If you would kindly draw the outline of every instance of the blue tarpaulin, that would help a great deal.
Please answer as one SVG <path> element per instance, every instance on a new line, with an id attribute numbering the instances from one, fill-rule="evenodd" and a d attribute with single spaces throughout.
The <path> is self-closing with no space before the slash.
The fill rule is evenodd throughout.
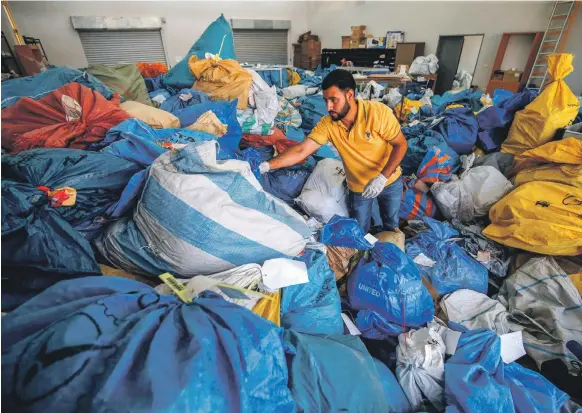
<path id="1" fill-rule="evenodd" d="M 322 117 L 328 115 L 326 104 L 322 95 L 312 95 L 300 97 L 298 101 L 300 104 L 299 108 L 298 108 L 302 118 L 302 122 L 301 126 L 305 134 L 308 135 Z"/>
<path id="2" fill-rule="evenodd" d="M 558 412 L 569 397 L 541 375 L 514 362 L 505 364 L 501 357 L 501 339 L 490 329 L 478 329 L 465 332 L 460 337 L 455 353 L 445 364 L 445 394 L 447 405 L 446 411 L 451 413 L 472 412 L 528 413 L 532 412 L 547 413 Z M 460 325 L 454 325 L 464 330 Z"/>
<path id="3" fill-rule="evenodd" d="M 275 86 L 278 88 L 285 88 L 289 86 L 289 81 L 286 67 L 282 67 L 282 70 L 274 69 L 269 69 L 271 70 L 257 68 L 253 68 L 257 74 L 270 86 L 268 87 Z"/>
<path id="4" fill-rule="evenodd" d="M 372 358 L 359 337 L 348 335 L 329 335 L 322 337 L 298 333 L 288 329 L 283 336 L 290 348 L 287 358 L 289 369 L 289 384 L 298 412 L 409 412 L 410 406 L 400 386 L 388 368 Z"/>
<path id="5" fill-rule="evenodd" d="M 468 255 L 462 247 L 456 244 L 454 238 L 459 237 L 459 233 L 446 222 L 440 222 L 431 218 L 425 217 L 423 221 L 429 230 L 421 233 L 406 242 L 406 254 L 412 260 L 422 253 L 436 263 L 431 267 L 416 264 L 421 274 L 428 279 L 440 295 L 446 294 L 461 289 L 470 289 L 485 294 L 488 286 L 488 271 L 483 265 Z"/>
<path id="6" fill-rule="evenodd" d="M 3 109 L 16 103 L 22 97 L 28 97 L 37 100 L 43 97 L 52 91 L 66 84 L 73 82 L 79 83 L 102 94 L 107 100 L 111 99 L 114 93 L 109 87 L 93 76 L 87 73 L 68 67 L 56 67 L 32 76 L 12 79 L 2 82 L 1 87 L 2 96 L 1 107 Z"/>
<path id="7" fill-rule="evenodd" d="M 10 309 L 56 282 L 67 278 L 101 274 L 88 240 L 98 235 L 104 225 L 125 213 L 134 204 L 126 204 L 124 209 L 120 207 L 120 198 L 132 176 L 142 169 L 139 165 L 112 155 L 73 149 L 34 149 L 10 156 L 2 156 L 2 267 L 3 271 L 2 290 L 3 295 L 2 306 L 4 310 Z M 63 195 L 65 186 L 74 189 L 74 205 L 58 205 L 59 196 Z M 47 190 L 58 192 L 49 197 Z M 38 187 L 46 187 L 44 191 Z"/>
<path id="8" fill-rule="evenodd" d="M 195 123 L 200 116 L 208 111 L 212 111 L 222 123 L 227 125 L 227 133 L 219 139 L 220 150 L 233 155 L 239 148 L 239 144 L 242 137 L 242 129 L 238 121 L 236 107 L 239 100 L 236 99 L 232 101 L 212 101 L 190 106 L 176 112 L 175 114 L 179 119 L 183 128 Z"/>
<path id="9" fill-rule="evenodd" d="M 181 91 L 176 94 L 168 98 L 160 105 L 160 109 L 161 109 L 174 114 L 183 109 L 190 106 L 195 105 L 202 103 L 210 102 L 210 98 L 208 94 L 194 89 L 186 89 L 179 90 Z"/>
<path id="10" fill-rule="evenodd" d="M 309 283 L 294 285 L 282 289 L 281 306 L 281 326 L 301 333 L 312 334 L 343 334 L 343 322 L 341 316 L 341 308 L 340 299 L 335 280 L 335 276 L 328 263 L 327 257 L 321 251 L 306 249 L 304 254 L 296 259 L 305 263 L 308 269 Z"/>
<path id="11" fill-rule="evenodd" d="M 173 295 L 161 295 L 152 288 L 137 281 L 115 277 L 89 277 L 59 283 L 2 318 L 2 399 L 3 407 L 13 412 L 57 412 L 62 413 L 86 411 L 119 412 L 163 412 L 174 413 L 190 411 L 227 412 L 295 412 L 295 405 L 287 384 L 288 376 L 281 329 L 243 307 L 228 302 L 209 291 L 187 305 Z"/>

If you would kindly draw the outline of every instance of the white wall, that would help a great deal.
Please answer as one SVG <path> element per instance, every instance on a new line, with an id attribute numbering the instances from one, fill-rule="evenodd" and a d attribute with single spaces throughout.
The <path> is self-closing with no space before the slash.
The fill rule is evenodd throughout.
<path id="1" fill-rule="evenodd" d="M 376 2 L 372 1 L 346 2 L 334 2 L 310 3 L 309 18 L 309 26 L 314 33 L 319 35 L 323 42 L 322 46 L 330 48 L 341 47 L 341 36 L 350 34 L 350 25 L 367 25 L 367 31 L 375 35 L 380 35 L 389 30 L 401 30 L 405 32 L 405 42 L 425 42 L 425 54 L 436 53 L 439 35 L 458 35 L 485 34 L 473 83 L 485 88 L 490 77 L 491 69 L 503 32 L 545 31 L 552 7 L 552 2 L 499 2 L 487 1 L 443 2 L 439 1 L 427 2 L 418 1 L 398 2 Z"/>
<path id="2" fill-rule="evenodd" d="M 461 70 L 465 70 L 473 75 L 476 68 L 477 63 L 482 41 L 484 36 L 465 36 L 462 50 L 457 71 L 458 72 Z"/>
<path id="3" fill-rule="evenodd" d="M 501 66 L 501 70 L 509 70 L 514 69 L 523 71 L 534 39 L 534 35 L 512 35 L 509 39 L 505 55 Z"/>
<path id="4" fill-rule="evenodd" d="M 169 58 L 172 63 L 177 56 L 183 56 L 207 26 L 223 12 L 226 18 L 290 20 L 292 25 L 289 37 L 289 44 L 295 42 L 299 34 L 309 30 L 320 36 L 324 48 L 341 48 L 341 35 L 350 35 L 350 26 L 364 24 L 368 26 L 368 32 L 380 36 L 389 30 L 405 30 L 405 40 L 411 42 L 426 42 L 425 53 L 435 53 L 439 35 L 456 35 L 485 34 L 474 77 L 474 84 L 486 87 L 502 33 L 510 32 L 542 31 L 546 28 L 553 2 L 531 1 L 501 2 L 487 1 L 424 2 L 334 1 L 309 2 L 277 0 L 269 2 L 257 1 L 138 1 L 119 1 L 113 2 L 81 1 L 9 1 L 10 7 L 22 34 L 41 38 L 51 63 L 83 68 L 87 64 L 80 41 L 70 22 L 70 15 L 100 16 L 156 16 L 165 17 L 164 37 Z M 577 56 L 578 73 L 571 74 L 566 80 L 575 93 L 582 94 L 582 37 L 582 9 L 578 15 L 564 50 Z M 291 45 L 288 56 L 292 59 Z"/>
<path id="5" fill-rule="evenodd" d="M 563 52 L 567 53 L 571 53 L 575 56 L 574 63 L 575 71 L 566 78 L 566 81 L 573 92 L 578 96 L 582 96 L 582 17 L 582 5 L 581 5 L 571 30 L 570 30 L 569 35 L 564 47 Z"/>
<path id="6" fill-rule="evenodd" d="M 212 2 L 200 1 L 71 1 L 10 1 L 9 6 L 20 30 L 21 34 L 40 38 L 51 63 L 57 65 L 68 65 L 74 67 L 87 67 L 87 62 L 77 33 L 72 26 L 69 16 L 92 16 L 125 17 L 153 16 L 166 18 L 166 22 L 162 30 L 169 62 L 174 65 L 178 56 L 183 57 L 209 24 L 223 13 L 227 20 L 236 19 L 291 20 L 291 28 L 289 35 L 289 57 L 291 63 L 293 55 L 291 44 L 296 41 L 299 35 L 307 31 L 307 4 L 303 2 L 268 2 L 218 1 Z"/>

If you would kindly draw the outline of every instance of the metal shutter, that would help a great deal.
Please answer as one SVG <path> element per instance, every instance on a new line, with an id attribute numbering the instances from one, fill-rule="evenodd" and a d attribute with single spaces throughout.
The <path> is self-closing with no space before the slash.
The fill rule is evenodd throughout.
<path id="1" fill-rule="evenodd" d="M 122 63 L 153 62 L 161 62 L 166 63 L 166 58 L 161 35 L 161 30 L 113 30 L 87 31 L 83 30 L 78 32 L 87 60 L 89 64 L 95 64 L 114 65 Z"/>
<path id="2" fill-rule="evenodd" d="M 240 63 L 259 64 L 288 64 L 288 30 L 269 30 L 233 29 L 235 48 L 237 59 Z"/>

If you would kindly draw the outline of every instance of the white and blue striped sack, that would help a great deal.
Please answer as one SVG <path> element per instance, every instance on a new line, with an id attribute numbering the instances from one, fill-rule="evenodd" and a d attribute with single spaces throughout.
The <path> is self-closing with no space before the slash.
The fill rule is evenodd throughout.
<path id="1" fill-rule="evenodd" d="M 152 164 L 142 196 L 135 210 L 133 220 L 121 220 L 110 226 L 105 234 L 97 240 L 96 245 L 101 254 L 114 265 L 131 273 L 156 276 L 163 272 L 169 272 L 182 277 L 215 273 L 250 263 L 262 263 L 267 259 L 296 256 L 303 250 L 311 231 L 302 216 L 278 199 L 264 192 L 247 162 L 238 160 L 216 160 L 217 142 L 210 141 L 190 144 L 162 155 Z"/>

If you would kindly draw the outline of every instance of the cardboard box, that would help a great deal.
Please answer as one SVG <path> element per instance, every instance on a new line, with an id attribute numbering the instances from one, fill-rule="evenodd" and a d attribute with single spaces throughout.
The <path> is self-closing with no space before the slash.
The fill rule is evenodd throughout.
<path id="1" fill-rule="evenodd" d="M 384 49 L 385 47 L 385 37 L 378 37 L 368 36 L 366 39 L 366 48 Z"/>
<path id="2" fill-rule="evenodd" d="M 348 49 L 350 48 L 350 44 L 351 36 L 342 36 L 342 49 Z"/>
<path id="3" fill-rule="evenodd" d="M 364 25 L 360 25 L 362 26 L 351 26 L 352 33 L 352 37 L 364 37 L 365 35 L 366 26 Z"/>
<path id="4" fill-rule="evenodd" d="M 309 56 L 320 55 L 321 53 L 321 42 L 313 40 L 309 40 L 307 41 L 303 41 L 301 44 L 301 54 L 305 56 Z"/>
<path id="5" fill-rule="evenodd" d="M 355 38 L 357 39 L 351 38 L 349 48 L 352 49 L 362 48 L 366 48 L 366 38 L 364 37 L 360 38 Z"/>
<path id="6" fill-rule="evenodd" d="M 523 71 L 510 70 L 506 70 L 503 75 L 503 79 L 501 79 L 505 82 L 519 82 L 523 73 Z"/>
<path id="7" fill-rule="evenodd" d="M 498 80 L 502 81 L 503 79 L 504 72 L 500 70 L 496 70 L 498 71 L 495 71 L 491 78 L 493 80 Z"/>

